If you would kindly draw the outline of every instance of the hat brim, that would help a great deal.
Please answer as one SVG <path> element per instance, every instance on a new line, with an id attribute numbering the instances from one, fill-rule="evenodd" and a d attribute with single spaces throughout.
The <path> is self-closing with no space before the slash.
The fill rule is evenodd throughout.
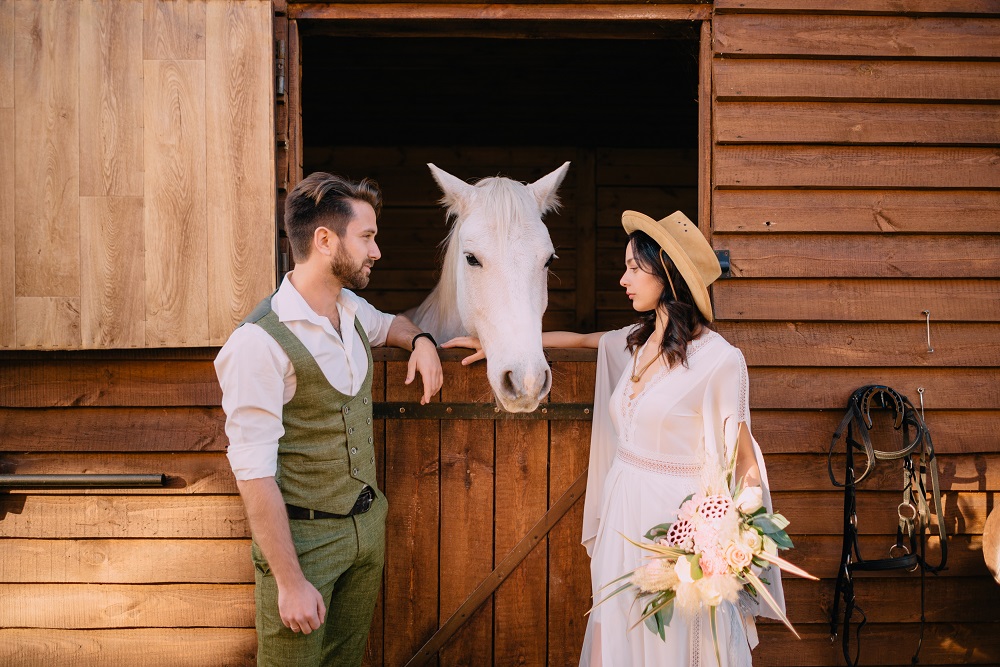
<path id="1" fill-rule="evenodd" d="M 626 233 L 630 234 L 635 231 L 641 231 L 645 233 L 657 242 L 674 264 L 687 284 L 697 307 L 709 322 L 714 321 L 714 316 L 707 286 L 700 273 L 691 262 L 686 251 L 660 225 L 657 221 L 646 215 L 635 211 L 625 211 L 622 216 L 622 223 Z"/>

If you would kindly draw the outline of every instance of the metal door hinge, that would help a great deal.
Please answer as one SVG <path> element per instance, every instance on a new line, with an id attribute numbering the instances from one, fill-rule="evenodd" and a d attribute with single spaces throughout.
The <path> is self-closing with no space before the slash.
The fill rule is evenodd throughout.
<path id="1" fill-rule="evenodd" d="M 720 278 L 731 278 L 730 269 L 730 250 L 714 250 L 720 264 L 722 271 Z"/>
<path id="2" fill-rule="evenodd" d="M 277 96 L 285 96 L 285 73 L 286 51 L 286 44 L 284 40 L 276 40 L 275 51 L 275 90 Z"/>

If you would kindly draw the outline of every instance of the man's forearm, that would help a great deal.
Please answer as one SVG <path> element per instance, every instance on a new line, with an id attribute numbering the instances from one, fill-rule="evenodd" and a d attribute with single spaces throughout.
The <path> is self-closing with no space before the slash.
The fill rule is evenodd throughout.
<path id="1" fill-rule="evenodd" d="M 396 315 L 387 333 L 386 344 L 393 347 L 397 347 L 408 351 L 412 351 L 412 342 L 414 337 L 423 331 L 406 317 L 402 315 Z"/>
<path id="2" fill-rule="evenodd" d="M 252 533 L 279 585 L 303 577 L 303 575 L 291 535 L 287 513 L 281 493 L 273 476 L 250 480 L 237 480 L 237 484 L 243 500 Z"/>

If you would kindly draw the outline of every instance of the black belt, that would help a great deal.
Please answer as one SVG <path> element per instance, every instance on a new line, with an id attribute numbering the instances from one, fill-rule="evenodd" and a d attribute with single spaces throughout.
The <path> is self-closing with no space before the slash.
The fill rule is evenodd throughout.
<path id="1" fill-rule="evenodd" d="M 348 514 L 338 514 L 305 508 L 293 505 L 286 504 L 286 508 L 289 518 L 297 520 L 324 519 L 337 519 L 348 518 L 355 515 L 367 512 L 370 508 L 375 498 L 375 494 L 371 487 L 366 487 L 358 497 L 354 505 Z"/>

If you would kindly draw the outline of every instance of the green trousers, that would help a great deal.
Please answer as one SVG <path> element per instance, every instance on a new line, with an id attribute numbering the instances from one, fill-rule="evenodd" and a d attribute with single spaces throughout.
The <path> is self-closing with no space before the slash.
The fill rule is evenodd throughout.
<path id="1" fill-rule="evenodd" d="M 381 584 L 385 547 L 385 520 L 388 502 L 380 492 L 368 512 L 343 519 L 290 520 L 291 532 L 303 573 L 322 595 L 327 611 L 324 625 L 307 635 L 293 632 L 282 624 L 278 608 L 278 592 L 275 579 L 255 542 L 252 547 L 255 575 L 256 626 L 258 641 L 258 667 L 359 667 L 362 663 L 368 634 Z"/>

